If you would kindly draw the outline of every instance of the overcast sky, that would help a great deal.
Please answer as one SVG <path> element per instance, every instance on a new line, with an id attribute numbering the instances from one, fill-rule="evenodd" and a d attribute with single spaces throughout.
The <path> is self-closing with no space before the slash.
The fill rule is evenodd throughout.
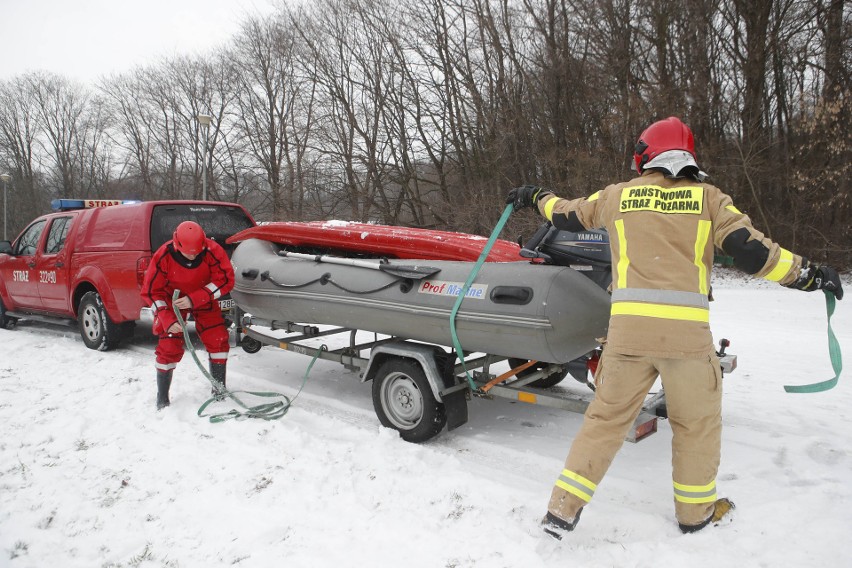
<path id="1" fill-rule="evenodd" d="M 138 65 L 153 63 L 164 57 L 205 52 L 228 41 L 237 30 L 240 22 L 246 14 L 271 13 L 274 0 L 0 0 L 0 81 L 29 71 L 44 70 L 59 73 L 66 77 L 92 83 L 98 76 L 126 71 Z"/>

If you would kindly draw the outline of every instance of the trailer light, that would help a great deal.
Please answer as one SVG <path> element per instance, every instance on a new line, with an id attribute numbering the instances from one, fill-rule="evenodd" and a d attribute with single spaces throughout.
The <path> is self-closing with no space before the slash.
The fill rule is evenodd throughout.
<path id="1" fill-rule="evenodd" d="M 596 351 L 592 353 L 587 361 L 587 367 L 593 377 L 596 372 L 599 363 L 600 357 L 600 353 Z"/>
<path id="2" fill-rule="evenodd" d="M 653 418 L 637 426 L 634 433 L 635 435 L 635 441 L 639 442 L 638 441 L 656 432 L 657 430 L 657 418 Z"/>

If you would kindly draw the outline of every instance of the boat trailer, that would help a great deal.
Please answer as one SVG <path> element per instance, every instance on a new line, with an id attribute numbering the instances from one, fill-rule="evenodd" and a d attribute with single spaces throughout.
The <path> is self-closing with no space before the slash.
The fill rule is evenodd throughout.
<path id="1" fill-rule="evenodd" d="M 344 327 L 319 326 L 264 319 L 245 314 L 240 318 L 242 331 L 241 346 L 247 353 L 256 353 L 266 344 L 289 352 L 339 363 L 348 370 L 358 373 L 362 382 L 372 381 L 372 395 L 375 412 L 383 425 L 397 430 L 405 441 L 420 443 L 437 436 L 445 426 L 451 431 L 468 421 L 467 402 L 474 397 L 489 399 L 497 398 L 560 409 L 583 414 L 594 397 L 585 362 L 572 361 L 566 364 L 549 364 L 540 368 L 525 369 L 518 367 L 498 376 L 491 369 L 508 358 L 502 356 L 464 352 L 465 360 L 458 363 L 455 353 L 448 353 L 440 346 L 394 337 L 381 337 L 377 334 Z M 657 418 L 666 417 L 665 395 L 661 391 L 649 397 L 625 439 L 635 443 L 657 431 Z M 552 377 L 557 373 L 570 374 L 580 382 L 587 382 L 591 388 L 586 396 L 560 389 L 536 388 L 533 383 Z M 335 338 L 344 347 L 330 348 L 316 343 L 322 338 Z M 358 343 L 358 334 L 371 334 L 373 339 Z M 475 390 L 467 379 L 466 370 L 470 374 Z"/>

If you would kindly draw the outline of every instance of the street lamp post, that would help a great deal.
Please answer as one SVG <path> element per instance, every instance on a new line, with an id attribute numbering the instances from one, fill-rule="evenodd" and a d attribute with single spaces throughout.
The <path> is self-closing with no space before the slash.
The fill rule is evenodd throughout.
<path id="1" fill-rule="evenodd" d="M 212 117 L 204 114 L 198 114 L 197 117 L 199 123 L 204 129 L 204 149 L 202 181 L 203 191 L 203 195 L 202 199 L 206 201 L 207 199 L 207 170 L 208 148 L 208 144 L 209 130 Z"/>
<path id="2" fill-rule="evenodd" d="M 3 209 L 4 213 L 3 228 L 3 240 L 8 240 L 7 231 L 7 186 L 12 177 L 8 174 L 4 173 L 5 174 L 0 174 L 0 179 L 3 183 Z"/>

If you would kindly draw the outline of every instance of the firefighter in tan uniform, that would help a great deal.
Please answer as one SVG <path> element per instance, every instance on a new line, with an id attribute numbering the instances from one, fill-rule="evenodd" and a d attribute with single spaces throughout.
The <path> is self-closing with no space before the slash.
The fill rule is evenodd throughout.
<path id="1" fill-rule="evenodd" d="M 658 375 L 662 379 L 673 436 L 672 447 L 673 486 L 676 516 L 682 532 L 694 532 L 725 517 L 734 506 L 729 500 L 717 498 L 716 477 L 720 459 L 722 377 L 709 326 L 709 297 L 712 264 L 715 246 L 734 258 L 735 266 L 747 273 L 801 290 L 825 289 L 841 300 L 843 292 L 838 273 L 830 267 L 815 265 L 766 238 L 720 189 L 701 181 L 705 177 L 696 164 L 692 131 L 678 119 L 673 117 L 651 124 L 641 135 L 633 157 L 640 176 L 625 183 L 613 184 L 587 198 L 564 200 L 537 186 L 513 188 L 507 200 L 516 209 L 533 206 L 557 228 L 572 231 L 603 227 L 609 231 L 613 263 L 612 306 L 607 340 L 595 378 L 597 389 L 553 491 L 543 523 L 545 531 L 557 538 L 573 529 L 627 435 Z"/>

